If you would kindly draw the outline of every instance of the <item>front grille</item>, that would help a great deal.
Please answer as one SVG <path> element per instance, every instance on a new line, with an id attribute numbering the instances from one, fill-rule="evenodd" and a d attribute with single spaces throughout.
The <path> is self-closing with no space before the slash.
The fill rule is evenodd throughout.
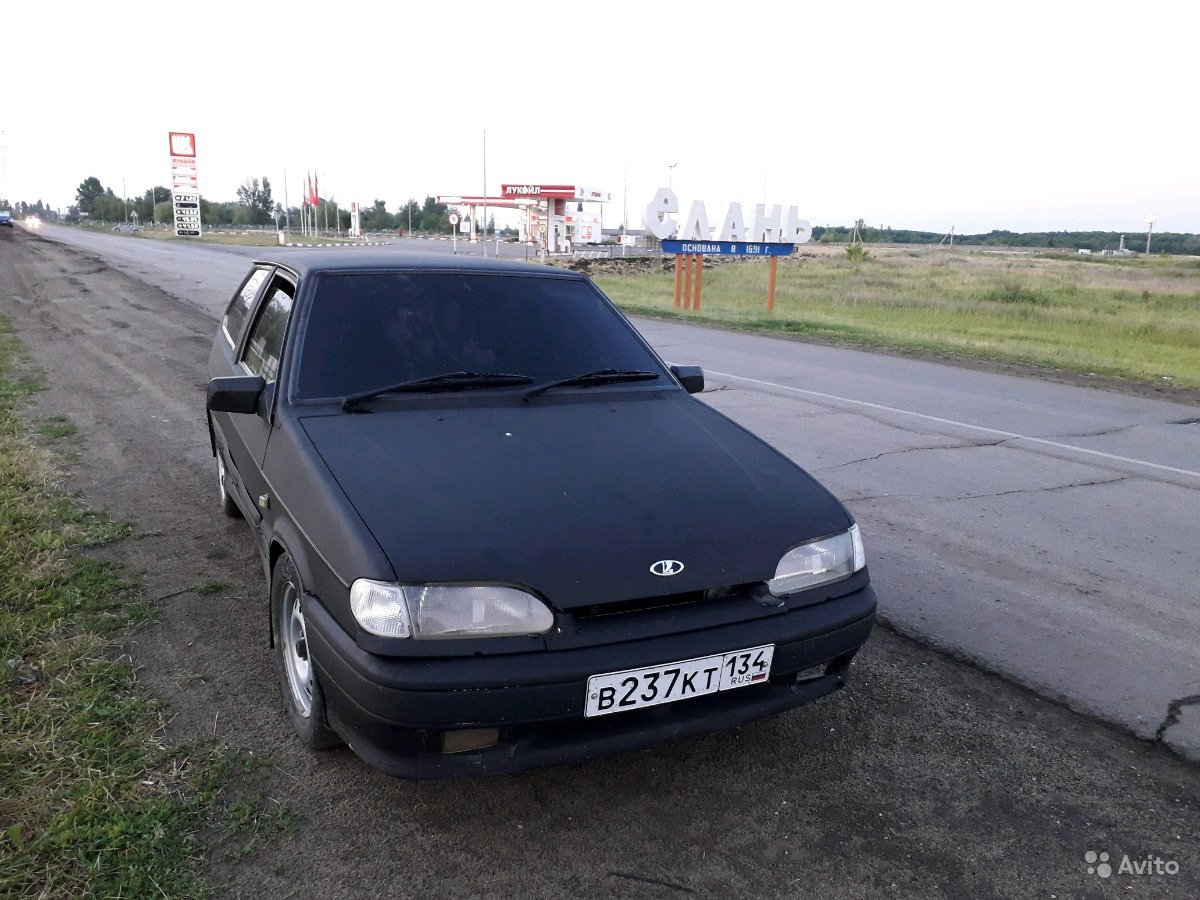
<path id="1" fill-rule="evenodd" d="M 707 603 L 740 596 L 759 583 L 713 588 L 701 591 L 693 591 L 596 604 L 571 610 L 572 615 L 579 619 L 592 619 L 604 616 L 650 611 L 664 608 Z"/>

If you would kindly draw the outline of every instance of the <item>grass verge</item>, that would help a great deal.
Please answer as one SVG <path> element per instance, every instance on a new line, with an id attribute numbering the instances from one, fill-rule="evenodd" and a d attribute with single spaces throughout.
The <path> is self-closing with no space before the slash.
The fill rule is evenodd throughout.
<path id="1" fill-rule="evenodd" d="M 239 231 L 233 226 L 222 226 L 213 231 L 207 226 L 200 237 L 178 237 L 173 230 L 149 226 L 140 232 L 114 232 L 109 228 L 98 226 L 78 226 L 86 229 L 133 239 L 143 239 L 240 246 L 275 247 L 279 246 L 277 231 Z M 285 239 L 294 243 L 329 244 L 352 244 L 358 242 L 347 238 L 325 235 L 306 237 L 301 236 L 298 231 L 293 230 Z"/>
<path id="2" fill-rule="evenodd" d="M 218 797 L 238 759 L 206 745 L 168 747 L 162 740 L 163 711 L 136 689 L 131 661 L 120 654 L 119 631 L 149 618 L 153 609 L 121 572 L 80 552 L 129 535 L 130 528 L 90 510 L 55 486 L 62 480 L 53 453 L 33 440 L 23 409 L 28 396 L 41 388 L 36 378 L 17 374 L 13 366 L 19 347 L 8 322 L 0 318 L 0 723 L 0 897 L 195 897 L 205 893 L 197 874 L 199 830 L 231 820 Z M 238 806 L 230 835 L 245 829 L 252 810 Z M 58 417 L 51 422 L 61 431 L 67 421 Z"/>
<path id="3" fill-rule="evenodd" d="M 764 262 L 732 263 L 705 271 L 701 312 L 677 311 L 673 305 L 673 274 L 659 272 L 595 276 L 602 289 L 627 312 L 703 321 L 756 331 L 810 336 L 867 347 L 1010 362 L 1188 388 L 1200 388 L 1200 259 L 1186 258 L 1084 258 L 916 251 L 872 251 L 870 258 L 855 263 L 842 254 L 787 259 L 780 262 L 775 311 L 766 311 L 767 267 Z"/>

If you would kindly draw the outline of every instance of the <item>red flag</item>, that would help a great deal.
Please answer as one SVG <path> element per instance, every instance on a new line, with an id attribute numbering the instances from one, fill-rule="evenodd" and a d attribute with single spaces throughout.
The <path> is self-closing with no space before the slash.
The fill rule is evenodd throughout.
<path id="1" fill-rule="evenodd" d="M 314 205 L 319 205 L 320 201 L 319 189 L 316 172 L 313 176 L 313 187 Z"/>
<path id="2" fill-rule="evenodd" d="M 310 180 L 309 201 L 314 207 L 319 205 L 319 199 L 317 194 L 315 173 L 313 173 Z"/>

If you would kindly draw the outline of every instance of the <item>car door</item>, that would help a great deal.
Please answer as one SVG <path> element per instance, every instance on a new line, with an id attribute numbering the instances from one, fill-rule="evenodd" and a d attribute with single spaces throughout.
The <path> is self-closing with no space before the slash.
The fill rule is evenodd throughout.
<path id="1" fill-rule="evenodd" d="M 277 270 L 271 277 L 259 300 L 252 323 L 242 344 L 238 361 L 238 374 L 261 376 L 267 382 L 256 413 L 230 414 L 229 449 L 236 465 L 244 488 L 253 505 L 254 522 L 261 520 L 260 500 L 268 493 L 262 466 L 268 440 L 273 426 L 278 370 L 297 287 L 291 278 Z"/>
<path id="2" fill-rule="evenodd" d="M 209 378 L 215 378 L 242 375 L 244 371 L 239 362 L 246 334 L 258 305 L 258 298 L 265 290 L 273 270 L 271 265 L 258 265 L 252 268 L 233 297 L 222 319 L 220 329 L 209 358 Z M 209 417 L 214 430 L 214 452 L 222 455 L 227 474 L 227 488 L 245 513 L 254 503 L 241 481 L 241 471 L 251 468 L 252 458 L 241 441 L 232 421 L 235 415 L 225 412 L 210 412 Z"/>

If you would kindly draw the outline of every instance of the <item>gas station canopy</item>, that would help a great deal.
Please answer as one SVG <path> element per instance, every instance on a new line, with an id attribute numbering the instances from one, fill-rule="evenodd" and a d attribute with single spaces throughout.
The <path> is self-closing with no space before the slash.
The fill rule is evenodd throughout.
<path id="1" fill-rule="evenodd" d="M 552 254 L 570 249 L 573 243 L 598 243 L 602 239 L 600 212 L 588 214 L 576 209 L 567 209 L 567 203 L 604 203 L 612 200 L 610 192 L 574 185 L 550 184 L 501 184 L 501 195 L 496 197 L 455 195 L 439 195 L 437 201 L 446 205 L 470 207 L 472 236 L 475 232 L 475 224 L 479 219 L 476 208 L 483 207 L 525 209 L 526 214 L 521 233 L 522 240 L 531 241 Z"/>

